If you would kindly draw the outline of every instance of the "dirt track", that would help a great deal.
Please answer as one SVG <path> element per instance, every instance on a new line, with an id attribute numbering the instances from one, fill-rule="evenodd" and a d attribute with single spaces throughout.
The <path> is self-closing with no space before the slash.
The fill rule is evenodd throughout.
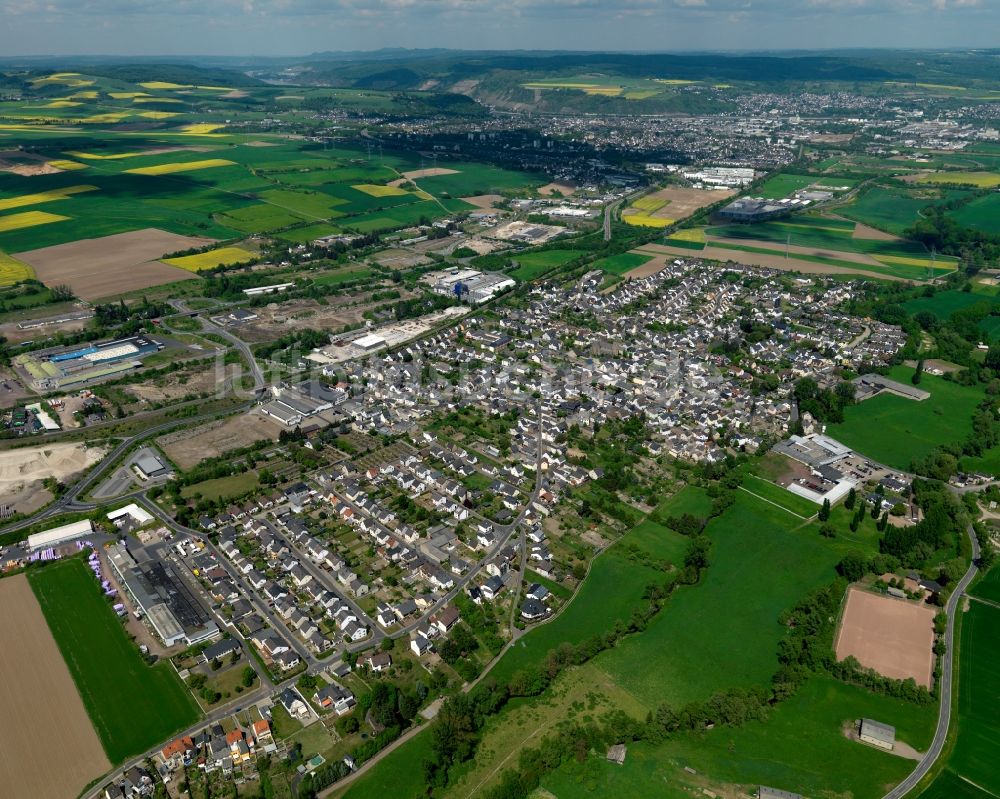
<path id="1" fill-rule="evenodd" d="M 77 796 L 85 786 L 111 767 L 26 577 L 19 575 L 0 580 L 0 644 L 0 705 L 4 710 L 4 722 L 0 736 L 0 781 L 4 796 L 37 799 L 65 799 Z"/>
<path id="2" fill-rule="evenodd" d="M 20 253 L 16 257 L 33 267 L 39 280 L 50 286 L 67 285 L 80 299 L 91 300 L 187 279 L 197 279 L 196 275 L 179 268 L 156 261 L 165 254 L 202 246 L 211 240 L 202 238 L 189 237 L 150 228 L 142 230 L 57 245 Z"/>
<path id="3" fill-rule="evenodd" d="M 852 654 L 861 665 L 875 670 L 886 677 L 903 680 L 912 677 L 919 685 L 930 688 L 934 662 L 932 650 L 934 635 L 933 631 L 934 609 L 916 602 L 892 598 L 856 588 L 850 588 L 835 645 L 836 656 L 839 661 Z"/>

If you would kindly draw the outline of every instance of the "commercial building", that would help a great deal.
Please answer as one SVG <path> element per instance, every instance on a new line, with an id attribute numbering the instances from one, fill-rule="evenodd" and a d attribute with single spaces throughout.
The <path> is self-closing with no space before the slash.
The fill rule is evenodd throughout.
<path id="1" fill-rule="evenodd" d="M 42 532 L 30 535 L 27 540 L 28 551 L 34 551 L 55 546 L 75 540 L 93 533 L 93 527 L 90 519 L 86 519 L 64 525 Z"/>
<path id="2" fill-rule="evenodd" d="M 889 751 L 893 750 L 895 742 L 895 727 L 870 719 L 865 718 L 861 720 L 859 732 L 859 737 L 861 741 Z"/>
<path id="3" fill-rule="evenodd" d="M 133 466 L 139 477 L 143 480 L 148 480 L 168 475 L 171 471 L 169 467 L 156 453 L 149 449 L 146 449 L 141 451 L 133 462 Z"/>
<path id="4" fill-rule="evenodd" d="M 803 209 L 811 204 L 809 200 L 789 199 L 774 200 L 763 198 L 744 197 L 733 201 L 718 212 L 718 216 L 731 221 L 749 223 L 758 222 L 782 216 L 791 212 Z"/>

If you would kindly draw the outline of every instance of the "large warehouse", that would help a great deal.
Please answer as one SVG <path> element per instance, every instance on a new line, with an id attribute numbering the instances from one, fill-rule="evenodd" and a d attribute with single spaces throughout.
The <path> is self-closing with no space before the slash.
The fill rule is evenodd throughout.
<path id="1" fill-rule="evenodd" d="M 94 531 L 90 519 L 85 519 L 28 536 L 27 543 L 28 549 L 33 552 L 42 549 L 57 546 L 89 535 Z"/>
<path id="2" fill-rule="evenodd" d="M 167 647 L 182 642 L 191 645 L 214 638 L 219 634 L 219 628 L 184 581 L 174 573 L 172 567 L 158 560 L 137 561 L 128 550 L 124 541 L 108 546 L 107 554 L 120 585 L 147 619 Z"/>

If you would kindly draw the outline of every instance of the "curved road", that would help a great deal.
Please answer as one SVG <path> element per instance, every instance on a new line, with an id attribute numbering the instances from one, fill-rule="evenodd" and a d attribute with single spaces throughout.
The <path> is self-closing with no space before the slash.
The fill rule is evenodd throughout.
<path id="1" fill-rule="evenodd" d="M 942 659 L 942 670 L 939 712 L 936 730 L 932 743 L 915 768 L 900 784 L 886 794 L 882 799 L 902 799 L 930 770 L 941 754 L 949 731 L 953 688 L 954 640 L 955 621 L 961 599 L 978 570 L 976 563 L 980 555 L 980 548 L 974 531 L 971 526 L 967 530 L 973 546 L 973 559 L 969 568 L 950 596 L 946 608 L 948 619 L 945 637 L 946 651 Z"/>

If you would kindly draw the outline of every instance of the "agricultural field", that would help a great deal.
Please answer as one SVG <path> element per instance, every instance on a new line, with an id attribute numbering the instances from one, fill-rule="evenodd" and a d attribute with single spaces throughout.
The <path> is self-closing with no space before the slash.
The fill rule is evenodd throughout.
<path id="1" fill-rule="evenodd" d="M 537 252 L 529 252 L 518 254 L 512 258 L 517 262 L 518 267 L 509 273 L 513 278 L 524 281 L 531 281 L 553 269 L 572 261 L 582 255 L 582 251 L 574 250 L 562 250 L 557 249 Z"/>
<path id="2" fill-rule="evenodd" d="M 990 194 L 973 200 L 967 204 L 947 214 L 964 226 L 995 235 L 1000 235 L 1000 194 L 996 193 Z"/>
<path id="3" fill-rule="evenodd" d="M 906 302 L 902 305 L 911 315 L 924 311 L 932 313 L 940 319 L 946 319 L 956 312 L 981 304 L 985 304 L 992 307 L 1000 304 L 1000 298 L 975 291 L 938 291 L 931 297 L 917 297 Z"/>
<path id="4" fill-rule="evenodd" d="M 974 411 L 982 397 L 980 389 L 962 386 L 925 373 L 919 387 L 931 393 L 929 398 L 920 402 L 889 394 L 882 394 L 845 409 L 845 422 L 828 425 L 827 433 L 850 447 L 875 460 L 897 469 L 909 470 L 913 459 L 924 457 L 936 446 L 962 441 L 972 433 L 971 421 Z M 914 369 L 898 365 L 890 373 L 890 377 L 908 385 Z"/>
<path id="5" fill-rule="evenodd" d="M 956 270 L 957 259 L 941 256 L 934 258 L 916 243 L 884 236 L 874 236 L 851 221 L 829 217 L 796 216 L 783 220 L 744 225 L 724 225 L 705 229 L 706 247 L 776 256 L 789 260 L 843 267 L 860 271 L 912 280 L 923 280 L 929 275 L 940 276 Z"/>
<path id="6" fill-rule="evenodd" d="M 627 252 L 616 255 L 600 259 L 594 262 L 593 267 L 615 275 L 621 275 L 626 273 L 643 265 L 652 260 L 654 256 L 636 252 Z"/>
<path id="7" fill-rule="evenodd" d="M 29 266 L 5 253 L 0 252 L 0 286 L 9 286 L 21 281 L 31 279 L 35 277 L 35 273 Z"/>
<path id="8" fill-rule="evenodd" d="M 539 662 L 547 652 L 563 642 L 580 643 L 596 630 L 611 629 L 617 620 L 626 620 L 637 606 L 647 585 L 661 577 L 660 572 L 646 563 L 652 559 L 671 560 L 684 540 L 680 535 L 659 526 L 655 528 L 639 525 L 636 546 L 646 554 L 644 558 L 630 559 L 627 549 L 633 541 L 630 533 L 593 560 L 588 576 L 571 602 L 555 621 L 527 632 L 491 672 L 500 680 L 507 679 L 521 668 Z M 701 489 L 687 487 L 662 503 L 659 510 L 666 515 L 706 512 L 710 502 Z"/>
<path id="9" fill-rule="evenodd" d="M 489 194 L 522 194 L 548 183 L 548 177 L 471 162 L 449 162 L 448 166 L 454 173 L 419 178 L 417 184 L 419 188 L 438 198 L 450 197 L 457 198 Z"/>
<path id="10" fill-rule="evenodd" d="M 4 611 L 0 618 L 0 640 L 4 654 L 4 678 L 0 685 L 0 701 L 4 704 L 5 722 L 1 736 L 0 772 L 3 776 L 5 794 L 36 799 L 62 799 L 67 796 L 75 796 L 89 783 L 108 769 L 110 764 L 54 638 L 47 629 L 46 620 L 25 575 L 18 575 L 0 580 L 0 598 Z M 58 740 L 58 756 L 49 759 L 45 768 L 38 768 L 38 753 L 52 746 Z"/>
<path id="11" fill-rule="evenodd" d="M 229 265 L 244 262 L 254 257 L 254 253 L 239 247 L 226 247 L 197 254 L 163 259 L 164 263 L 181 268 L 187 271 L 196 272 L 217 267 L 221 265 Z"/>
<path id="12" fill-rule="evenodd" d="M 184 269 L 158 260 L 163 254 L 204 246 L 206 239 L 187 237 L 155 229 L 147 229 L 97 238 L 93 238 L 17 253 L 15 257 L 31 267 L 42 282 L 50 286 L 65 285 L 80 299 L 93 300 L 126 292 L 193 278 L 194 274 Z"/>
<path id="13" fill-rule="evenodd" d="M 1000 733 L 1000 696 L 996 690 L 1000 680 L 1000 608 L 973 601 L 969 610 L 963 615 L 958 667 L 959 672 L 957 709 L 953 708 L 953 723 L 958 728 L 955 744 L 948 758 L 946 768 L 921 795 L 921 799 L 952 799 L 957 796 L 972 799 L 988 799 L 1000 794 L 1000 774 L 996 767 L 996 742 Z"/>
<path id="14" fill-rule="evenodd" d="M 831 545 L 799 517 L 740 490 L 734 507 L 710 522 L 706 532 L 712 541 L 711 564 L 700 585 L 679 590 L 641 636 L 633 636 L 596 658 L 594 663 L 633 695 L 647 703 L 667 701 L 675 706 L 706 698 L 719 689 L 767 684 L 778 667 L 777 648 L 783 633 L 777 618 L 812 590 L 828 583 L 834 576 L 833 567 L 842 555 L 840 546 Z M 746 586 L 741 575 L 755 574 L 754 602 L 746 602 Z M 733 657 L 733 642 L 740 640 L 739 657 Z"/>
<path id="15" fill-rule="evenodd" d="M 148 666 L 125 631 L 93 576 L 82 561 L 75 559 L 56 564 L 31 574 L 29 580 L 54 637 L 72 675 L 84 704 L 111 763 L 118 763 L 166 739 L 174 732 L 195 722 L 200 717 L 195 703 L 168 662 Z"/>
<path id="16" fill-rule="evenodd" d="M 919 175 L 913 181 L 920 184 L 947 185 L 969 185 L 979 188 L 992 188 L 1000 186 L 1000 174 L 992 172 L 974 171 L 967 172 L 938 172 Z"/>
<path id="17" fill-rule="evenodd" d="M 843 733 L 844 726 L 862 717 L 884 719 L 896 726 L 899 739 L 922 751 L 931 740 L 936 712 L 933 707 L 919 707 L 819 676 L 810 679 L 798 694 L 773 708 L 765 722 L 751 722 L 740 728 L 719 728 L 699 734 L 680 735 L 662 745 L 630 744 L 624 766 L 608 764 L 604 757 L 589 756 L 583 763 L 569 763 L 543 779 L 542 787 L 559 799 L 612 796 L 682 798 L 701 794 L 705 788 L 722 796 L 745 796 L 760 783 L 810 796 L 880 797 L 887 785 L 898 783 L 913 768 L 913 762 L 850 740 Z"/>
<path id="18" fill-rule="evenodd" d="M 839 214 L 854 220 L 897 235 L 901 235 L 918 220 L 920 210 L 929 205 L 939 202 L 958 198 L 967 195 L 966 191 L 950 189 L 940 189 L 928 187 L 906 189 L 895 187 L 874 186 L 863 190 L 851 203 L 836 209 Z"/>

